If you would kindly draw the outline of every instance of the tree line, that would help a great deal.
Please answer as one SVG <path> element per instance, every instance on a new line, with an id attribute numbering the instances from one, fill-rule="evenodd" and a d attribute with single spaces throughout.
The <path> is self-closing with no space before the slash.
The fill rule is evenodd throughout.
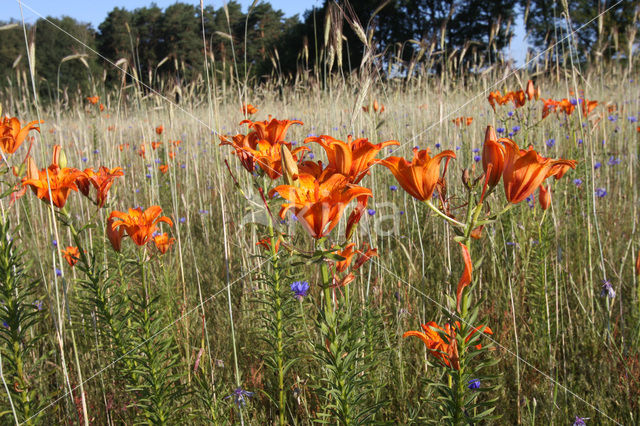
<path id="1" fill-rule="evenodd" d="M 375 51 L 378 65 L 394 64 L 393 75 L 404 75 L 415 70 L 415 64 L 427 56 L 442 58 L 430 63 L 428 71 L 438 72 L 446 59 L 456 56 L 459 63 L 487 65 L 504 59 L 502 52 L 514 36 L 515 19 L 523 15 L 529 44 L 540 51 L 566 37 L 571 29 L 579 29 L 571 40 L 577 59 L 587 61 L 594 55 L 608 59 L 622 55 L 634 45 L 638 24 L 639 5 L 633 0 L 624 0 L 609 11 L 607 2 L 583 0 L 567 2 L 571 22 L 565 19 L 563 2 L 543 0 L 494 1 L 472 0 L 355 0 L 325 1 L 322 6 L 309 9 L 301 16 L 286 17 L 284 11 L 275 9 L 266 1 L 245 12 L 237 1 L 232 0 L 222 7 L 204 7 L 178 2 L 163 9 L 154 4 L 132 10 L 114 8 L 96 29 L 71 17 L 39 19 L 35 24 L 27 26 L 26 43 L 22 26 L 15 22 L 0 22 L 0 88 L 23 83 L 28 72 L 27 48 L 32 54 L 39 90 L 52 98 L 64 90 L 88 90 L 97 78 L 116 85 L 128 79 L 114 65 L 153 87 L 170 80 L 179 84 L 203 74 L 205 58 L 213 72 L 223 78 L 258 81 L 278 76 L 286 79 L 304 70 L 320 67 L 329 72 L 349 72 L 358 68 L 363 58 L 366 41 Z M 600 14 L 593 23 L 585 25 Z"/>

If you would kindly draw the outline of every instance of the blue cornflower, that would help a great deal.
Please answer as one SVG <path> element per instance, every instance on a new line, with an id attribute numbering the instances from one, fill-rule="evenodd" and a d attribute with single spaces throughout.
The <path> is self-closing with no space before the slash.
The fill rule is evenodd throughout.
<path id="1" fill-rule="evenodd" d="M 616 122 L 618 118 L 618 116 L 616 115 L 610 115 L 608 118 L 608 120 L 612 122 Z"/>
<path id="2" fill-rule="evenodd" d="M 614 166 L 620 164 L 620 159 L 618 159 L 613 156 L 611 156 L 608 161 L 608 165 L 610 166 Z"/>
<path id="3" fill-rule="evenodd" d="M 570 102 L 572 105 L 576 106 L 578 103 L 577 99 L 571 99 Z"/>
<path id="4" fill-rule="evenodd" d="M 186 217 L 180 217 L 179 220 L 180 223 L 185 223 L 186 221 Z"/>
<path id="5" fill-rule="evenodd" d="M 151 174 L 147 174 L 145 175 L 147 179 L 150 179 L 152 177 Z"/>
<path id="6" fill-rule="evenodd" d="M 83 157 L 81 158 L 82 162 L 87 162 L 88 161 L 87 157 Z"/>
<path id="7" fill-rule="evenodd" d="M 52 242 L 53 247 L 57 247 L 58 245 L 57 240 L 53 239 Z"/>
<path id="8" fill-rule="evenodd" d="M 400 215 L 404 215 L 404 211 L 400 211 L 399 213 Z"/>
<path id="9" fill-rule="evenodd" d="M 43 307 L 43 302 L 39 300 L 35 300 L 37 301 L 34 301 L 34 307 L 39 311 L 41 311 Z"/>
<path id="10" fill-rule="evenodd" d="M 510 117 L 512 117 L 514 113 L 513 111 L 510 111 L 506 114 Z"/>
<path id="11" fill-rule="evenodd" d="M 245 406 L 246 404 L 246 398 L 251 398 L 254 394 L 254 392 L 252 392 L 246 391 L 239 387 L 232 391 L 234 392 L 223 399 L 227 399 L 233 397 L 234 399 L 235 404 L 240 408 Z"/>
<path id="12" fill-rule="evenodd" d="M 373 209 L 368 209 L 367 212 L 369 216 L 371 216 L 375 215 L 376 211 Z"/>
<path id="13" fill-rule="evenodd" d="M 589 420 L 589 418 L 582 418 L 577 416 L 576 415 L 575 420 L 572 426 L 586 426 L 586 424 L 585 420 Z"/>
<path id="14" fill-rule="evenodd" d="M 504 128 L 500 127 L 496 129 L 496 132 L 499 133 L 503 133 L 507 130 Z"/>
<path id="15" fill-rule="evenodd" d="M 476 379 L 470 379 L 467 384 L 467 388 L 471 390 L 476 390 L 480 388 L 481 384 L 480 380 Z"/>
<path id="16" fill-rule="evenodd" d="M 597 188 L 595 191 L 596 195 L 600 198 L 601 198 L 607 195 L 607 192 L 605 188 Z"/>
<path id="17" fill-rule="evenodd" d="M 600 162 L 596 162 L 594 165 L 594 170 L 600 169 L 599 168 L 603 165 Z"/>
<path id="18" fill-rule="evenodd" d="M 290 286 L 291 291 L 295 294 L 293 295 L 300 300 L 307 295 L 308 291 L 310 287 L 309 283 L 306 281 L 295 281 L 297 282 L 293 282 Z"/>
<path id="19" fill-rule="evenodd" d="M 438 150 L 441 146 L 441 144 L 440 143 L 436 143 L 435 146 Z"/>
<path id="20" fill-rule="evenodd" d="M 310 151 L 308 155 L 310 159 L 314 159 L 315 157 L 315 155 L 311 152 Z"/>
<path id="21" fill-rule="evenodd" d="M 578 139 L 577 143 L 580 145 L 584 142 L 583 141 L 582 139 Z"/>
<path id="22" fill-rule="evenodd" d="M 203 214 L 207 214 L 210 212 L 207 210 L 202 209 L 198 211 L 200 212 L 198 213 Z"/>
<path id="23" fill-rule="evenodd" d="M 420 148 L 421 147 L 417 145 L 415 146 L 414 147 L 415 150 L 419 150 Z"/>
<path id="24" fill-rule="evenodd" d="M 4 320 L 2 324 L 3 326 L 4 327 L 8 329 L 10 328 L 7 322 L 5 321 Z"/>
<path id="25" fill-rule="evenodd" d="M 62 270 L 61 270 L 57 268 L 55 268 L 55 270 L 56 276 L 61 277 L 62 275 Z"/>
<path id="26" fill-rule="evenodd" d="M 477 153 L 478 153 L 480 149 L 478 148 L 474 148 L 472 151 L 472 152 Z"/>
<path id="27" fill-rule="evenodd" d="M 390 185 L 389 189 L 392 191 L 397 191 L 398 187 L 395 185 Z"/>
<path id="28" fill-rule="evenodd" d="M 529 195 L 526 199 L 530 208 L 533 208 L 534 206 L 534 200 L 533 195 Z"/>
<path id="29" fill-rule="evenodd" d="M 576 186 L 580 186 L 583 182 L 580 178 L 577 178 L 573 180 L 573 182 Z"/>
<path id="30" fill-rule="evenodd" d="M 95 154 L 99 154 L 99 150 L 97 149 L 96 149 L 92 152 Z"/>
<path id="31" fill-rule="evenodd" d="M 601 288 L 601 292 L 600 295 L 601 297 L 605 297 L 605 296 L 611 299 L 615 298 L 616 294 L 616 293 L 611 284 L 609 281 L 605 281 Z"/>
<path id="32" fill-rule="evenodd" d="M 628 116 L 627 118 L 629 122 L 633 123 L 637 122 L 637 117 L 633 116 Z"/>
<path id="33" fill-rule="evenodd" d="M 521 127 L 519 126 L 514 126 L 512 129 L 515 134 L 517 132 L 520 131 Z"/>
<path id="34" fill-rule="evenodd" d="M 154 160 L 156 164 L 160 164 L 161 162 L 161 160 L 160 159 L 156 159 Z"/>
<path id="35" fill-rule="evenodd" d="M 475 157 L 474 155 L 474 160 L 475 162 L 479 162 L 481 159 L 481 157 L 477 155 Z"/>
<path id="36" fill-rule="evenodd" d="M 555 139 L 552 138 L 546 141 L 546 143 L 547 147 L 552 148 L 555 144 Z"/>

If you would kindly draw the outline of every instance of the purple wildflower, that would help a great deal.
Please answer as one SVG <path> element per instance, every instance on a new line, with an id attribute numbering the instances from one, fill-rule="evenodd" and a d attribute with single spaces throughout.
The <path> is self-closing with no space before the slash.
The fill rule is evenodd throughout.
<path id="1" fill-rule="evenodd" d="M 293 295 L 300 300 L 307 295 L 308 291 L 310 287 L 309 283 L 306 281 L 295 281 L 297 282 L 293 282 L 290 286 L 291 291 L 295 294 Z"/>

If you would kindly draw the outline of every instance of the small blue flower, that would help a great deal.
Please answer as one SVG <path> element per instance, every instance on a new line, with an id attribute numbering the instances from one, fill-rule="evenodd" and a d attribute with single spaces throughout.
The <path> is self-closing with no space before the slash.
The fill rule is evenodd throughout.
<path id="1" fill-rule="evenodd" d="M 577 416 L 576 415 L 575 420 L 572 426 L 586 426 L 586 424 L 585 420 L 589 420 L 589 418 L 582 418 Z"/>
<path id="2" fill-rule="evenodd" d="M 435 148 L 439 149 L 441 146 L 441 144 L 440 143 L 436 143 L 435 146 Z"/>
<path id="3" fill-rule="evenodd" d="M 605 296 L 611 299 L 615 298 L 616 294 L 616 293 L 611 284 L 609 281 L 605 281 L 601 288 L 601 292 L 600 295 L 601 297 L 605 297 Z"/>
<path id="4" fill-rule="evenodd" d="M 611 156 L 608 161 L 608 165 L 610 166 L 614 166 L 620 164 L 620 159 L 618 159 L 613 156 Z"/>
<path id="5" fill-rule="evenodd" d="M 151 174 L 147 174 L 145 175 L 147 179 L 150 179 L 152 177 Z"/>
<path id="6" fill-rule="evenodd" d="M 39 311 L 41 311 L 43 307 L 43 302 L 38 300 L 34 301 L 34 307 Z"/>
<path id="7" fill-rule="evenodd" d="M 4 327 L 8 329 L 10 328 L 7 322 L 5 321 L 4 320 L 2 324 L 3 326 Z"/>
<path id="8" fill-rule="evenodd" d="M 57 247 L 58 245 L 57 240 L 53 239 L 52 242 L 53 247 Z"/>
<path id="9" fill-rule="evenodd" d="M 580 145 L 583 144 L 583 140 L 582 139 L 578 139 L 577 143 Z"/>
<path id="10" fill-rule="evenodd" d="M 397 191 L 398 187 L 396 185 L 392 185 L 388 188 L 392 191 Z"/>
<path id="11" fill-rule="evenodd" d="M 56 276 L 61 277 L 62 275 L 62 270 L 61 270 L 57 268 L 55 268 L 55 270 Z"/>
<path id="12" fill-rule="evenodd" d="M 185 223 L 186 221 L 186 217 L 180 217 L 179 220 L 180 223 Z"/>
<path id="13" fill-rule="evenodd" d="M 519 126 L 514 126 L 512 129 L 515 134 L 517 132 L 520 131 L 521 127 Z"/>
<path id="14" fill-rule="evenodd" d="M 371 216 L 375 215 L 376 211 L 373 209 L 368 209 L 367 212 L 369 216 Z"/>
<path id="15" fill-rule="evenodd" d="M 82 162 L 87 162 L 88 161 L 87 157 L 83 157 L 81 158 Z"/>
<path id="16" fill-rule="evenodd" d="M 207 210 L 202 209 L 198 211 L 200 212 L 198 213 L 203 214 L 207 214 L 210 212 Z"/>
<path id="17" fill-rule="evenodd" d="M 295 294 L 293 295 L 300 300 L 307 295 L 308 291 L 310 287 L 309 283 L 306 281 L 295 281 L 297 282 L 293 282 L 290 286 L 291 291 Z"/>
<path id="18" fill-rule="evenodd" d="M 555 139 L 552 138 L 548 140 L 547 139 L 546 144 L 548 148 L 552 148 L 555 144 Z"/>
<path id="19" fill-rule="evenodd" d="M 512 117 L 514 113 L 513 111 L 509 111 L 507 115 L 510 117 Z"/>
<path id="20" fill-rule="evenodd" d="M 310 151 L 308 155 L 310 159 L 314 159 L 315 157 L 314 153 L 311 152 Z"/>
<path id="21" fill-rule="evenodd" d="M 600 169 L 599 168 L 603 165 L 600 162 L 596 162 L 594 165 L 594 170 Z"/>
<path id="22" fill-rule="evenodd" d="M 573 180 L 573 182 L 576 186 L 580 186 L 583 182 L 580 178 L 577 178 Z"/>
<path id="23" fill-rule="evenodd" d="M 605 188 L 597 188 L 595 191 L 596 195 L 600 198 L 601 198 L 607 195 L 607 192 Z"/>
<path id="24" fill-rule="evenodd" d="M 254 394 L 254 392 L 252 392 L 246 391 L 239 387 L 234 390 L 234 392 L 223 399 L 227 399 L 233 397 L 234 399 L 235 404 L 240 408 L 245 406 L 246 404 L 246 398 L 251 398 Z"/>
<path id="25" fill-rule="evenodd" d="M 96 149 L 92 152 L 95 154 L 99 154 L 99 150 L 97 149 Z"/>
<path id="26" fill-rule="evenodd" d="M 400 211 L 399 213 L 400 215 L 404 215 L 405 212 L 404 211 Z"/>
<path id="27" fill-rule="evenodd" d="M 509 132 L 508 135 L 510 137 L 512 137 L 514 134 L 514 132 Z"/>
<path id="28" fill-rule="evenodd" d="M 415 145 L 413 149 L 418 150 L 420 150 L 420 146 L 416 145 L 416 147 Z"/>
<path id="29" fill-rule="evenodd" d="M 477 155 L 475 157 L 474 155 L 474 160 L 475 162 L 479 162 L 481 159 L 481 157 Z"/>
<path id="30" fill-rule="evenodd" d="M 496 129 L 496 132 L 499 133 L 503 133 L 507 130 L 504 128 L 500 127 Z"/>
<path id="31" fill-rule="evenodd" d="M 608 120 L 612 122 L 616 122 L 618 118 L 618 116 L 616 115 L 610 115 L 608 118 Z"/>
<path id="32" fill-rule="evenodd" d="M 477 153 L 478 153 L 480 149 L 478 148 L 474 148 L 472 151 L 472 152 Z"/>
<path id="33" fill-rule="evenodd" d="M 476 390 L 480 388 L 481 384 L 480 380 L 476 379 L 470 379 L 467 384 L 467 388 L 471 390 Z"/>
<path id="34" fill-rule="evenodd" d="M 629 122 L 633 123 L 637 122 L 637 117 L 633 116 L 628 116 L 627 118 Z"/>
<path id="35" fill-rule="evenodd" d="M 576 106 L 578 103 L 579 102 L 575 99 L 571 99 L 570 102 L 572 105 Z"/>

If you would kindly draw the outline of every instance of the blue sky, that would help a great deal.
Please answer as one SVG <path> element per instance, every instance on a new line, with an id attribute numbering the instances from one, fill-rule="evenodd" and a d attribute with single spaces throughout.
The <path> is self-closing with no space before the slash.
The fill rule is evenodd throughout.
<path id="1" fill-rule="evenodd" d="M 91 23 L 95 29 L 104 19 L 109 11 L 116 7 L 122 7 L 130 10 L 149 5 L 152 0 L 61 0 L 57 1 L 49 0 L 23 0 L 23 9 L 25 21 L 29 23 L 35 22 L 41 15 L 57 17 L 68 15 L 80 21 Z M 322 0 L 268 0 L 274 8 L 284 11 L 286 16 L 291 16 L 295 14 L 302 16 L 303 12 L 315 5 L 320 5 Z M 510 54 L 520 66 L 523 62 L 526 50 L 525 44 L 523 40 L 524 32 L 522 24 L 519 19 L 516 25 L 516 36 L 512 42 Z M 5 0 L 0 16 L 0 20 L 20 19 L 20 8 L 17 0 Z M 176 0 L 156 0 L 155 2 L 159 7 L 164 8 L 174 3 Z M 205 0 L 204 5 L 212 5 L 217 8 L 223 5 L 223 0 Z M 246 12 L 253 0 L 239 0 Z M 186 3 L 200 4 L 199 0 L 179 0 Z"/>

